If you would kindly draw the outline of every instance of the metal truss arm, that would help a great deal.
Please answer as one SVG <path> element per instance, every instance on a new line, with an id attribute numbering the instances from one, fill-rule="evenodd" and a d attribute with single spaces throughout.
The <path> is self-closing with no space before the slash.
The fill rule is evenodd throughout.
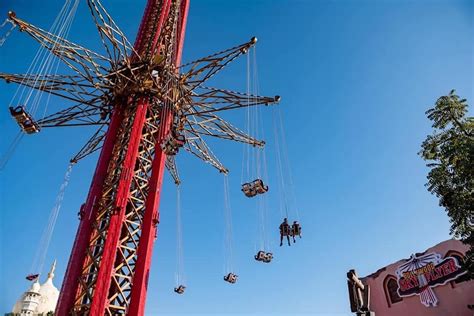
<path id="1" fill-rule="evenodd" d="M 269 105 L 277 103 L 281 100 L 279 96 L 271 97 L 267 97 L 254 95 L 250 95 L 238 92 L 210 87 L 200 87 L 199 92 L 193 95 L 193 105 L 201 108 L 195 112 L 197 113 L 190 113 L 187 115 L 197 115 L 241 108 L 250 106 L 265 105 Z"/>
<path id="2" fill-rule="evenodd" d="M 256 139 L 242 131 L 228 122 L 217 116 L 212 114 L 200 116 L 201 120 L 194 119 L 193 121 L 188 121 L 188 126 L 184 128 L 186 131 L 190 131 L 204 136 L 210 136 L 228 140 L 231 140 L 248 144 L 255 146 L 263 147 L 266 143 L 264 141 Z"/>
<path id="3" fill-rule="evenodd" d="M 90 100 L 88 104 L 80 103 L 69 107 L 53 114 L 49 115 L 37 122 L 42 127 L 54 127 L 73 126 L 96 125 L 104 125 L 108 124 L 110 114 L 112 110 L 112 106 L 103 106 L 100 99 L 96 98 L 97 99 Z"/>
<path id="4" fill-rule="evenodd" d="M 133 46 L 115 22 L 99 0 L 88 0 L 87 2 L 93 19 L 96 25 L 104 47 L 110 59 L 114 60 L 114 64 L 118 64 L 119 61 L 124 61 L 130 65 L 129 57 L 131 52 L 134 52 L 135 59 L 140 57 L 134 50 Z"/>
<path id="5" fill-rule="evenodd" d="M 228 169 L 222 164 L 212 152 L 205 142 L 198 133 L 190 131 L 186 131 L 186 144 L 184 148 L 186 150 L 205 162 L 210 164 L 222 173 L 228 173 Z"/>
<path id="6" fill-rule="evenodd" d="M 256 38 L 252 38 L 249 42 L 243 44 L 232 48 L 197 60 L 181 66 L 180 69 L 182 71 L 181 80 L 189 86 L 190 90 L 194 90 L 195 88 L 200 86 L 225 67 L 230 63 L 242 55 L 247 53 L 250 47 L 256 44 Z"/>
<path id="7" fill-rule="evenodd" d="M 102 148 L 103 141 L 105 137 L 105 125 L 103 125 L 97 130 L 80 150 L 71 160 L 72 163 L 76 163 L 80 160 L 92 154 Z"/>
<path id="8" fill-rule="evenodd" d="M 170 174 L 174 180 L 175 184 L 179 185 L 181 182 L 176 164 L 175 157 L 171 156 L 167 156 L 166 158 L 165 165 Z"/>
<path id="9" fill-rule="evenodd" d="M 98 83 L 94 85 L 82 77 L 77 75 L 49 75 L 27 74 L 12 74 L 0 73 L 0 79 L 4 79 L 6 83 L 15 83 L 52 94 L 75 102 L 82 102 L 87 103 L 87 100 L 91 98 L 95 98 L 106 93 L 107 86 Z"/>
<path id="10" fill-rule="evenodd" d="M 96 82 L 94 77 L 100 77 L 109 70 L 102 64 L 106 63 L 113 64 L 112 60 L 108 58 L 65 39 L 26 22 L 16 17 L 15 12 L 10 12 L 9 15 L 10 19 L 19 27 L 20 31 L 25 32 L 47 49 L 59 58 L 70 68 L 84 78 L 92 83 Z"/>

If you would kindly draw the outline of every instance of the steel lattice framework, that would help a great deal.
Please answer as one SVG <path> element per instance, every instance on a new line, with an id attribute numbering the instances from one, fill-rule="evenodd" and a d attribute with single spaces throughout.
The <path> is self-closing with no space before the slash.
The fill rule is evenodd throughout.
<path id="1" fill-rule="evenodd" d="M 279 101 L 279 97 L 264 97 L 204 86 L 208 80 L 234 60 L 248 51 L 256 42 L 255 38 L 248 42 L 186 64 L 180 65 L 189 0 L 148 0 L 135 44 L 132 45 L 105 9 L 99 0 L 88 0 L 87 3 L 104 47 L 104 53 L 100 54 L 41 29 L 20 19 L 11 11 L 9 17 L 21 31 L 29 35 L 63 62 L 73 71 L 74 75 L 25 75 L 0 73 L 0 78 L 61 97 L 70 104 L 62 110 L 36 121 L 41 128 L 88 125 L 98 125 L 97 130 L 71 161 L 76 162 L 100 149 L 100 155 L 87 199 L 81 209 L 81 219 L 65 276 L 56 312 L 57 315 L 115 315 L 120 314 L 143 315 L 153 246 L 159 221 L 158 207 L 165 166 L 176 183 L 180 182 L 174 156 L 167 156 L 159 146 L 173 130 L 185 136 L 184 149 L 226 174 L 226 169 L 208 147 L 202 136 L 209 136 L 246 143 L 255 146 L 263 146 L 264 142 L 248 135 L 220 117 L 216 113 L 249 106 L 268 105 Z"/>

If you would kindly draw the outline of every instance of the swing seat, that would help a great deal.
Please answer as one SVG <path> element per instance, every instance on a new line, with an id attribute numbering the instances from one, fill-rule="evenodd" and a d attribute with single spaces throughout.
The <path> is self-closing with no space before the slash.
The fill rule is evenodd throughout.
<path id="1" fill-rule="evenodd" d="M 267 192 L 268 190 L 268 186 L 263 183 L 263 180 L 259 179 L 255 179 L 252 184 L 255 189 L 255 191 L 259 194 L 263 194 Z"/>
<path id="2" fill-rule="evenodd" d="M 224 280 L 227 282 L 231 283 L 232 284 L 236 283 L 238 276 L 232 273 L 228 273 L 228 274 L 224 276 Z"/>
<path id="3" fill-rule="evenodd" d="M 183 285 L 179 285 L 178 287 L 174 288 L 174 292 L 178 294 L 183 294 L 186 287 Z"/>
<path id="4" fill-rule="evenodd" d="M 23 106 L 17 106 L 16 108 L 12 107 L 9 107 L 10 112 L 14 119 L 18 121 L 19 122 L 24 122 L 24 121 L 29 119 L 29 115 L 28 114 L 25 110 Z"/>
<path id="5" fill-rule="evenodd" d="M 270 263 L 271 262 L 273 258 L 273 254 L 271 253 L 266 253 L 264 258 L 263 261 L 263 262 L 268 263 Z"/>
<path id="6" fill-rule="evenodd" d="M 241 189 L 245 195 L 246 196 L 250 198 L 251 197 L 253 197 L 257 195 L 257 192 L 254 187 L 251 183 L 246 183 L 242 185 L 242 189 Z"/>
<path id="7" fill-rule="evenodd" d="M 297 222 L 295 222 L 292 226 L 291 230 L 292 232 L 292 236 L 300 236 L 301 238 L 301 225 Z"/>
<path id="8" fill-rule="evenodd" d="M 40 127 L 39 126 L 34 120 L 30 114 L 25 110 L 24 106 L 17 106 L 16 108 L 10 107 L 9 106 L 10 113 L 22 130 L 28 134 L 31 134 L 36 133 L 40 131 Z"/>
<path id="9" fill-rule="evenodd" d="M 185 143 L 185 139 L 184 135 L 178 134 L 174 139 L 176 146 L 181 147 L 183 147 Z"/>
<path id="10" fill-rule="evenodd" d="M 253 197 L 257 195 L 258 194 L 263 194 L 267 192 L 268 190 L 268 186 L 264 184 L 262 180 L 261 179 L 257 179 L 249 183 L 244 183 L 242 186 L 242 190 L 247 197 Z"/>
<path id="11" fill-rule="evenodd" d="M 263 251 L 258 251 L 258 253 L 254 256 L 255 260 L 260 261 L 264 261 L 265 257 L 266 257 L 266 253 Z"/>
<path id="12" fill-rule="evenodd" d="M 162 149 L 165 154 L 169 156 L 173 156 L 177 154 L 178 152 L 179 151 L 174 148 L 175 147 L 169 146 L 161 146 Z"/>
<path id="13" fill-rule="evenodd" d="M 166 155 L 176 155 L 181 147 L 183 147 L 185 143 L 185 139 L 184 135 L 179 135 L 181 134 L 174 135 L 173 131 L 166 137 L 160 145 L 161 148 Z"/>
<path id="14" fill-rule="evenodd" d="M 27 279 L 25 280 L 32 281 L 38 279 L 39 275 L 40 274 L 30 274 L 25 277 Z"/>
<path id="15" fill-rule="evenodd" d="M 288 226 L 284 226 L 280 228 L 280 234 L 285 237 L 288 236 L 292 236 L 292 233 L 291 228 L 288 224 Z"/>
<path id="16" fill-rule="evenodd" d="M 263 185 L 265 186 L 257 187 L 257 193 L 259 194 L 263 194 L 267 192 L 269 188 L 267 187 L 269 186 Z"/>

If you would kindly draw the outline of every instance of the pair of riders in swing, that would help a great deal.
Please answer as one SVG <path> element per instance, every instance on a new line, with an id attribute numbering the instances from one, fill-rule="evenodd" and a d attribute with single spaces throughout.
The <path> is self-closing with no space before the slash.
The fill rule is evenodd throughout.
<path id="1" fill-rule="evenodd" d="M 21 106 L 13 107 L 9 107 L 10 113 L 12 116 L 17 122 L 21 128 L 25 133 L 30 134 L 36 133 L 40 131 L 40 127 L 36 121 L 34 121 L 33 117 L 26 111 L 25 107 L 20 105 Z"/>
<path id="2" fill-rule="evenodd" d="M 284 220 L 280 225 L 279 227 L 280 231 L 280 246 L 284 245 L 283 244 L 283 239 L 285 236 L 287 237 L 288 245 L 291 246 L 290 239 L 290 235 L 293 239 L 294 244 L 296 241 L 295 236 L 299 236 L 301 239 L 301 225 L 297 222 L 299 221 L 294 221 L 292 225 L 289 224 L 287 218 L 284 218 Z"/>
<path id="3" fill-rule="evenodd" d="M 296 242 L 295 236 L 299 236 L 301 239 L 301 227 L 298 221 L 294 221 L 292 225 L 289 224 L 287 218 L 284 218 L 283 224 L 280 224 L 280 246 L 284 245 L 283 244 L 283 237 L 285 236 L 287 237 L 288 245 L 291 246 L 290 239 L 290 235 L 293 239 L 293 242 Z M 249 183 L 244 183 L 242 186 L 242 190 L 244 194 L 248 197 L 253 197 L 259 194 L 265 194 L 268 190 L 268 186 L 264 184 L 261 179 L 257 179 Z M 266 261 L 262 259 L 261 261 L 270 262 L 271 259 Z"/>

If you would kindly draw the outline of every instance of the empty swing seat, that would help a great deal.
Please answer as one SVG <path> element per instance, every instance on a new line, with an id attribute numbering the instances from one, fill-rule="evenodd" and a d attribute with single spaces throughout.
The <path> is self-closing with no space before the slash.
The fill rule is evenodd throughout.
<path id="1" fill-rule="evenodd" d="M 232 284 L 236 283 L 238 276 L 232 273 L 228 273 L 228 274 L 224 276 L 224 280 L 227 282 L 231 283 Z"/>
<path id="2" fill-rule="evenodd" d="M 34 120 L 31 115 L 27 112 L 23 106 L 17 106 L 16 108 L 12 107 L 9 107 L 10 113 L 19 125 L 23 131 L 27 133 L 27 134 L 31 134 L 36 133 L 40 131 L 40 127 L 39 126 Z"/>
<path id="3" fill-rule="evenodd" d="M 174 288 L 174 292 L 178 294 L 183 294 L 186 287 L 183 285 L 179 285 L 178 287 Z"/>

